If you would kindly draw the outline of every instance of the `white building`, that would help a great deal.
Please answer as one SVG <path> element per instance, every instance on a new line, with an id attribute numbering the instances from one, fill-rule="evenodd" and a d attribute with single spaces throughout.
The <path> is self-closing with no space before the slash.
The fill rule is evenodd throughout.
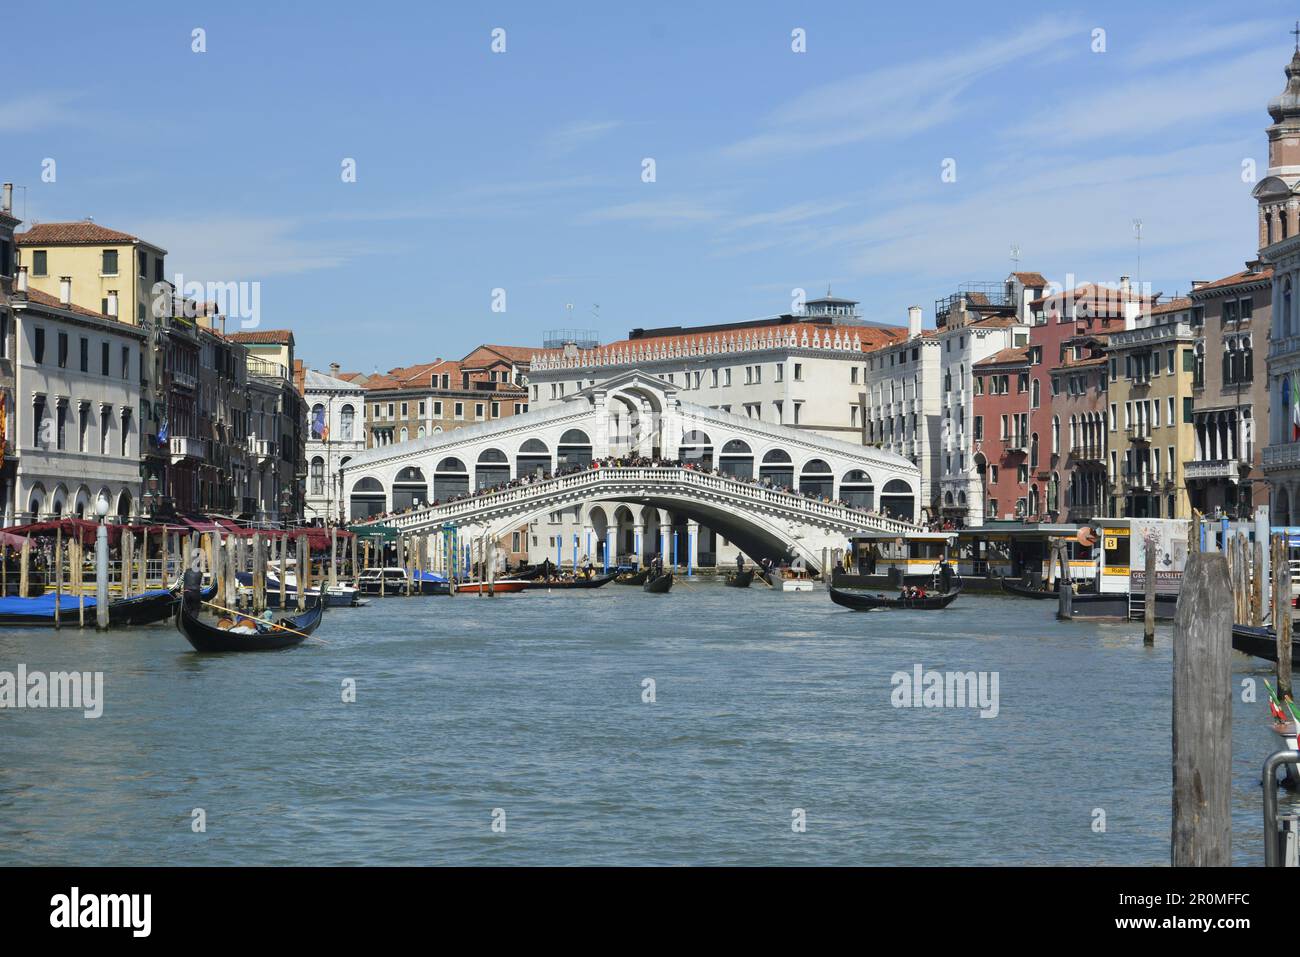
<path id="1" fill-rule="evenodd" d="M 867 441 L 912 461 L 921 469 L 921 504 L 932 520 L 947 515 L 972 526 L 984 523 L 982 482 L 973 454 L 973 365 L 1008 347 L 1026 345 L 1030 327 L 1015 316 L 1020 304 L 1014 296 L 992 297 L 962 291 L 936 305 L 937 329 L 922 331 L 920 306 L 909 308 L 908 340 L 880 351 L 868 359 L 864 399 Z"/>
<path id="2" fill-rule="evenodd" d="M 305 369 L 302 386 L 308 413 L 306 451 L 308 470 L 305 511 L 306 521 L 341 521 L 347 510 L 342 491 L 342 468 L 351 458 L 366 448 L 363 424 L 366 392 L 361 386 L 337 377 L 338 365 L 332 365 L 330 375 L 310 369 Z"/>
<path id="3" fill-rule="evenodd" d="M 20 267 L 17 288 L 11 300 L 16 346 L 14 406 L 5 430 L 17 460 L 15 487 L 5 489 L 5 525 L 58 517 L 94 518 L 94 503 L 102 495 L 109 501 L 110 515 L 124 520 L 138 516 L 141 492 L 139 411 L 141 402 L 140 354 L 147 332 L 108 316 L 70 304 L 71 280 L 64 282 L 61 299 L 27 288 L 26 267 Z M 109 293 L 109 313 L 116 312 L 116 294 Z"/>
<path id="4" fill-rule="evenodd" d="M 863 442 L 862 396 L 866 355 L 905 336 L 902 328 L 864 323 L 858 316 L 855 301 L 828 296 L 808 301 L 802 314 L 715 325 L 633 330 L 626 340 L 588 349 L 573 346 L 541 350 L 531 358 L 529 377 L 529 409 L 543 409 L 631 369 L 638 369 L 678 387 L 686 401 L 772 424 L 812 431 L 853 444 Z"/>

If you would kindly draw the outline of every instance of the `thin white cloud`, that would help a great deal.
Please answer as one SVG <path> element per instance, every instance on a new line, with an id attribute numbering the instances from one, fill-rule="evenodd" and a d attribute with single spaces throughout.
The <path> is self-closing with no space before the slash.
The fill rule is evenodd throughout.
<path id="1" fill-rule="evenodd" d="M 76 97 L 69 93 L 36 93 L 18 95 L 10 98 L 0 99 L 0 132 L 24 132 L 40 128 L 71 123 L 77 118 L 70 106 Z"/>
<path id="2" fill-rule="evenodd" d="M 158 220 L 124 224 L 122 228 L 169 250 L 167 265 L 169 273 L 183 273 L 188 281 L 242 281 L 339 268 L 363 251 L 353 237 L 330 240 L 295 219 L 238 218 Z"/>
<path id="3" fill-rule="evenodd" d="M 768 129 L 723 148 L 723 158 L 741 160 L 804 152 L 872 139 L 900 139 L 955 119 L 957 99 L 982 77 L 1001 71 L 1024 70 L 1028 62 L 1061 56 L 1060 42 L 1075 35 L 1081 52 L 1087 52 L 1087 36 L 1076 23 L 1047 18 L 1009 36 L 992 39 L 959 52 L 902 63 L 824 84 L 797 97 L 773 110 L 767 121 Z"/>
<path id="4" fill-rule="evenodd" d="M 619 121 L 599 121 L 582 120 L 567 123 L 547 133 L 542 139 L 542 150 L 551 157 L 559 157 L 567 155 L 589 145 L 617 129 L 623 124 Z"/>
<path id="5" fill-rule="evenodd" d="M 1261 50 L 1227 60 L 1206 59 L 1179 71 L 1166 69 L 1135 77 L 1127 76 L 1120 82 L 1066 99 L 1006 131 L 1008 136 L 1038 147 L 1085 142 L 1102 144 L 1120 137 L 1146 138 L 1172 130 L 1185 137 L 1194 136 L 1196 129 L 1224 116 L 1258 114 L 1261 131 L 1268 121 L 1264 109 L 1268 97 L 1282 89 L 1280 70 L 1282 63 L 1276 50 Z"/>
<path id="6" fill-rule="evenodd" d="M 1279 40 L 1279 22 L 1271 19 L 1215 24 L 1196 21 L 1161 21 L 1158 30 L 1149 32 L 1133 43 L 1126 43 L 1127 37 L 1108 35 L 1108 48 L 1111 53 L 1144 67 L 1180 61 L 1185 62 L 1214 53 L 1241 47 L 1265 49 L 1272 43 L 1279 46 L 1275 57 L 1280 63 L 1285 54 L 1284 39 Z"/>
<path id="7" fill-rule="evenodd" d="M 657 227 L 715 222 L 725 215 L 723 210 L 717 206 L 689 198 L 666 198 L 634 201 L 590 210 L 578 218 L 580 222 L 591 224 L 596 223 L 634 222 Z"/>

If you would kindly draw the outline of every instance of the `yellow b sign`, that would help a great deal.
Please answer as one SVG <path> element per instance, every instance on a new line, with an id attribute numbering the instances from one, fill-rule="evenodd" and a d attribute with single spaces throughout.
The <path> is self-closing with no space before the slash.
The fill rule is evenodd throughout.
<path id="1" fill-rule="evenodd" d="M 1117 548 L 1117 538 L 1113 536 L 1106 536 L 1104 540 L 1103 546 L 1105 550 L 1113 550 Z"/>

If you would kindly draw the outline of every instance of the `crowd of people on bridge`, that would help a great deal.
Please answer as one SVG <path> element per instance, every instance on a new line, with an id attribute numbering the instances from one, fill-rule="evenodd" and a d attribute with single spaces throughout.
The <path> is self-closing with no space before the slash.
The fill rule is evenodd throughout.
<path id="1" fill-rule="evenodd" d="M 507 491 L 592 470 L 615 468 L 653 468 L 684 469 L 741 483 L 782 492 L 802 499 L 845 508 L 876 518 L 899 518 L 887 508 L 866 508 L 852 502 L 837 499 L 812 491 L 789 487 L 772 480 L 770 476 L 757 477 L 731 474 L 713 466 L 705 466 L 701 460 L 668 459 L 656 456 L 629 455 L 625 456 L 609 456 L 591 460 L 588 464 L 563 465 L 548 476 L 540 470 L 505 481 L 422 503 L 418 502 L 406 508 L 368 516 L 372 520 L 381 520 L 429 507 L 436 507 Z"/>

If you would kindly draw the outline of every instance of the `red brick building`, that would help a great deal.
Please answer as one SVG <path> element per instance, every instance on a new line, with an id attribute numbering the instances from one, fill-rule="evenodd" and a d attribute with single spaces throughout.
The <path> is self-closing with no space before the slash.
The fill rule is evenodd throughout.
<path id="1" fill-rule="evenodd" d="M 1029 437 L 1030 361 L 1027 346 L 1005 349 L 974 365 L 973 432 L 975 463 L 983 478 L 984 520 L 1023 519 L 1028 510 L 1028 479 L 1031 450 Z"/>

